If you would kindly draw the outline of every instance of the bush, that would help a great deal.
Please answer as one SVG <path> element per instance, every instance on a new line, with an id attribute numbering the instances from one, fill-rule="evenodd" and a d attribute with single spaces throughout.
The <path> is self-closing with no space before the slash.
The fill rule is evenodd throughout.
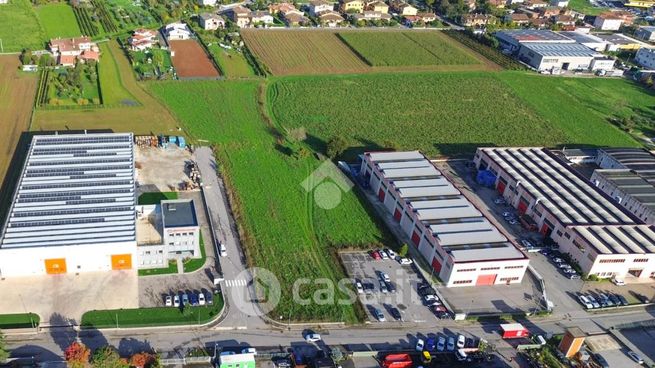
<path id="1" fill-rule="evenodd" d="M 327 154 L 330 158 L 334 158 L 338 156 L 346 150 L 348 144 L 345 138 L 341 136 L 335 136 L 328 141 L 327 146 Z"/>

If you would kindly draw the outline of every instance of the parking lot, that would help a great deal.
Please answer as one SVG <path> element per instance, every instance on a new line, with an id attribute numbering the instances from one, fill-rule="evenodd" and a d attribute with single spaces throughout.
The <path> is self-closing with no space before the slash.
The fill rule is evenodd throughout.
<path id="1" fill-rule="evenodd" d="M 655 361 L 655 349 L 653 348 L 655 339 L 655 327 L 648 328 L 621 329 L 619 333 L 638 349 L 637 353 L 643 358 Z"/>
<path id="2" fill-rule="evenodd" d="M 402 317 L 402 321 L 417 323 L 436 319 L 435 315 L 422 302 L 417 292 L 417 286 L 423 281 L 410 265 L 401 265 L 395 260 L 390 259 L 384 260 L 375 260 L 368 254 L 364 252 L 345 252 L 340 255 L 349 277 L 360 281 L 364 290 L 357 295 L 367 311 L 369 321 L 374 322 L 379 321 L 374 315 L 376 308 L 383 313 L 386 322 L 395 321 L 390 310 L 396 307 Z M 390 283 L 395 291 L 390 291 L 387 284 L 380 282 L 380 271 L 389 276 Z"/>
<path id="3" fill-rule="evenodd" d="M 161 307 L 165 305 L 165 299 L 166 295 L 173 295 L 182 293 L 193 294 L 197 294 L 201 291 L 207 293 L 211 292 L 214 288 L 213 281 L 206 272 L 200 271 L 195 273 L 181 274 L 157 275 L 151 276 L 139 277 L 139 284 L 138 288 L 139 294 L 139 308 L 157 307 Z"/>

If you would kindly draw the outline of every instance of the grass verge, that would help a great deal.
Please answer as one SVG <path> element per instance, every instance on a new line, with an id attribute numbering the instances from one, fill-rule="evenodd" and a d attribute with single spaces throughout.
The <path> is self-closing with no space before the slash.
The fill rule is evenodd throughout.
<path id="1" fill-rule="evenodd" d="M 152 205 L 159 204 L 163 200 L 173 200 L 178 199 L 178 192 L 149 192 L 141 194 L 138 198 L 138 205 Z"/>
<path id="2" fill-rule="evenodd" d="M 40 318 L 37 314 L 31 313 L 24 313 L 20 314 L 4 314 L 0 315 L 0 329 L 9 329 L 28 328 L 32 328 L 38 326 L 40 322 Z"/>
<path id="3" fill-rule="evenodd" d="M 183 264 L 184 273 L 188 273 L 196 271 L 204 266 L 206 259 L 206 254 L 203 237 L 202 236 L 202 232 L 200 232 L 199 237 L 201 258 L 190 258 L 186 260 Z"/>
<path id="4" fill-rule="evenodd" d="M 161 275 L 166 274 L 174 274 L 178 272 L 176 260 L 169 260 L 168 267 L 159 268 L 145 269 L 138 269 L 138 275 L 141 276 Z"/>

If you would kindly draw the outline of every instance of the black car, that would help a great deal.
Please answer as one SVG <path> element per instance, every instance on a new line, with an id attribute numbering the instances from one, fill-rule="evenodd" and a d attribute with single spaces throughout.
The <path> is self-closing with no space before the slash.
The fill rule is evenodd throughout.
<path id="1" fill-rule="evenodd" d="M 619 300 L 621 303 L 621 305 L 625 306 L 629 305 L 629 304 L 626 298 L 619 294 L 616 294 L 616 296 Z"/>
<path id="2" fill-rule="evenodd" d="M 402 317 L 400 311 L 395 307 L 393 307 L 389 309 L 389 311 L 391 315 L 395 320 L 400 321 L 402 320 Z"/>
<path id="3" fill-rule="evenodd" d="M 606 360 L 600 355 L 596 353 L 592 355 L 594 361 L 602 368 L 610 368 L 610 367 Z"/>
<path id="4" fill-rule="evenodd" d="M 621 302 L 617 295 L 613 294 L 608 294 L 608 297 L 611 302 L 614 303 L 615 306 L 620 306 L 621 304 Z"/>
<path id="5" fill-rule="evenodd" d="M 437 318 L 442 320 L 445 319 L 451 319 L 452 317 L 449 312 L 448 312 L 442 311 L 444 312 L 437 312 L 436 315 Z"/>
<path id="6" fill-rule="evenodd" d="M 649 303 L 649 298 L 642 294 L 635 294 L 636 298 L 642 303 L 645 303 L 643 304 Z"/>
<path id="7" fill-rule="evenodd" d="M 396 288 L 394 284 L 391 282 L 386 282 L 387 290 L 391 293 L 396 292 Z"/>
<path id="8" fill-rule="evenodd" d="M 437 293 L 436 292 L 431 286 L 427 285 L 422 285 L 424 286 L 419 286 L 417 290 L 419 295 L 422 297 L 426 295 L 434 295 Z"/>

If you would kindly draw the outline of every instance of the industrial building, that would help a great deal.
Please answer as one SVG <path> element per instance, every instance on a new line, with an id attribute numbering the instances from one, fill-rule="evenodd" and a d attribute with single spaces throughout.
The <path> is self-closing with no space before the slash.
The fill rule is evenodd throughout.
<path id="1" fill-rule="evenodd" d="M 503 49 L 513 53 L 517 53 L 521 47 L 521 45 L 533 43 L 550 44 L 575 43 L 575 41 L 563 35 L 552 31 L 546 30 L 520 29 L 522 30 L 505 30 L 497 32 L 494 34 Z"/>
<path id="2" fill-rule="evenodd" d="M 549 237 L 559 245 L 560 251 L 567 253 L 579 264 L 584 273 L 603 278 L 616 277 L 625 278 L 626 282 L 637 281 L 653 281 L 655 277 L 655 231 L 621 206 L 609 196 L 602 192 L 551 152 L 543 148 L 478 148 L 474 161 L 478 170 L 488 170 L 496 176 L 495 185 L 498 192 L 521 214 L 529 215 L 537 224 L 539 230 L 545 237 Z"/>
<path id="3" fill-rule="evenodd" d="M 649 152 L 643 149 L 635 148 L 603 148 L 598 150 L 595 163 L 602 169 L 626 169 L 631 170 L 647 181 L 655 185 L 655 157 Z"/>
<path id="4" fill-rule="evenodd" d="M 642 48 L 637 51 L 634 59 L 635 63 L 639 65 L 644 68 L 651 70 L 655 70 L 655 49 L 646 48 Z"/>
<path id="5" fill-rule="evenodd" d="M 518 52 L 518 59 L 529 65 L 539 71 L 550 71 L 556 73 L 562 70 L 612 70 L 615 60 L 606 58 L 600 53 L 584 45 L 577 43 L 527 43 L 522 44 Z"/>
<path id="6" fill-rule="evenodd" d="M 360 174 L 362 180 L 377 196 L 411 241 L 411 243 L 433 268 L 435 273 L 448 287 L 520 283 L 530 260 L 492 224 L 425 156 L 416 150 L 409 152 L 372 152 L 362 155 Z"/>
<path id="7" fill-rule="evenodd" d="M 135 260 L 137 244 L 135 218 L 135 177 L 132 133 L 121 134 L 37 135 L 33 137 L 26 158 L 0 238 L 0 273 L 1 277 L 131 269 Z"/>
<path id="8" fill-rule="evenodd" d="M 608 42 L 599 37 L 595 35 L 583 33 L 575 31 L 566 31 L 558 33 L 575 41 L 576 42 L 596 51 L 601 52 L 607 51 Z"/>
<path id="9" fill-rule="evenodd" d="M 635 37 L 646 41 L 655 41 L 655 26 L 640 26 L 635 32 Z"/>
<path id="10" fill-rule="evenodd" d="M 597 187 L 615 200 L 645 223 L 651 225 L 655 225 L 655 186 L 630 170 L 622 169 L 599 169 L 594 171 L 591 178 L 591 182 Z"/>

